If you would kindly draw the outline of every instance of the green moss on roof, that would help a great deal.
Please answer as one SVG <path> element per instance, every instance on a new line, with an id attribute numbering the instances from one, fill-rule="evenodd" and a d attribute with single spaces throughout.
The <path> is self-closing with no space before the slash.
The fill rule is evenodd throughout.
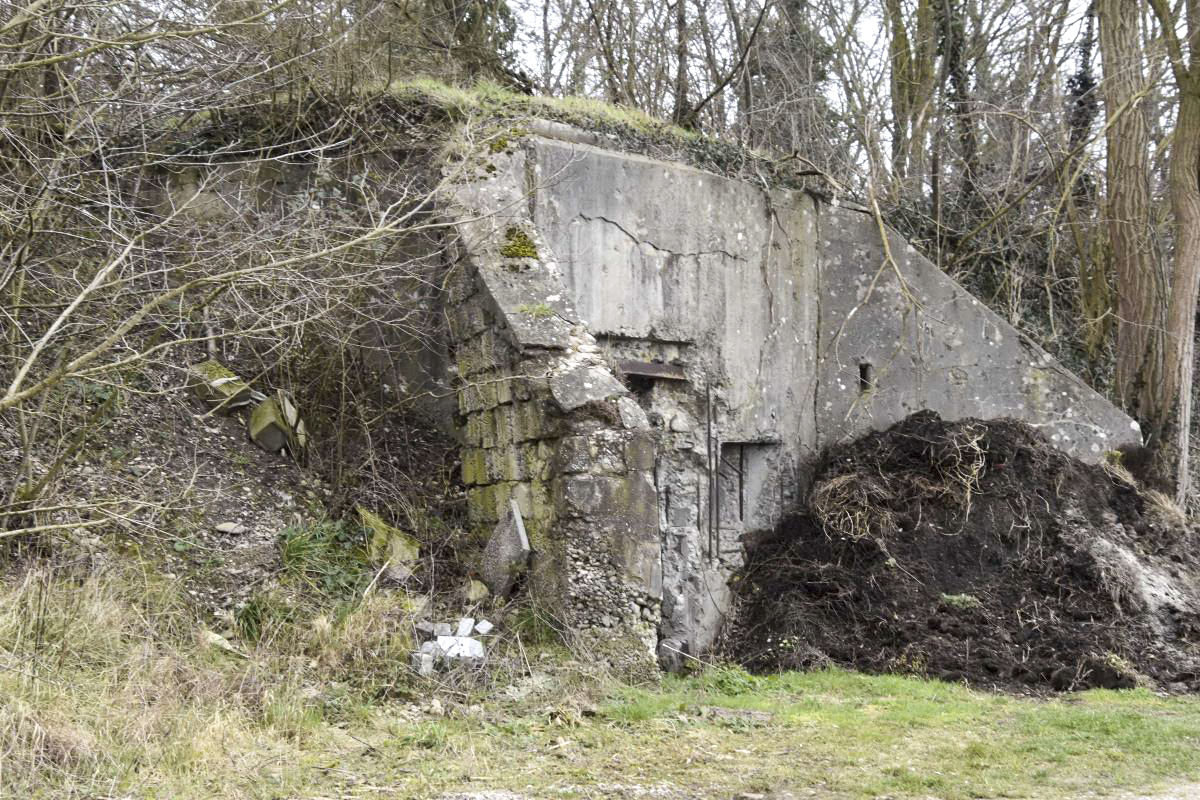
<path id="1" fill-rule="evenodd" d="M 216 153 L 219 148 L 236 142 L 241 158 L 251 149 L 261 156 L 288 155 L 297 142 L 318 139 L 338 143 L 338 149 L 438 149 L 458 123 L 471 120 L 503 123 L 491 146 L 506 150 L 525 130 L 521 122 L 535 117 L 563 123 L 609 138 L 613 148 L 669 161 L 677 161 L 720 174 L 794 188 L 805 188 L 805 184 L 785 162 L 730 142 L 675 126 L 636 110 L 584 97 L 537 97 L 516 93 L 490 82 L 480 82 L 469 88 L 453 86 L 427 78 L 415 78 L 358 90 L 353 97 L 331 101 L 314 99 L 301 107 L 292 99 L 278 98 L 247 106 L 236 114 L 226 113 L 181 131 L 173 152 L 199 156 Z"/>
<path id="2" fill-rule="evenodd" d="M 525 95 L 511 91 L 491 82 L 480 82 L 469 88 L 453 87 L 432 79 L 419 78 L 392 82 L 384 92 L 396 98 L 415 97 L 440 105 L 457 116 L 464 116 L 470 112 L 504 118 L 513 117 L 545 117 L 594 130 L 597 124 L 675 138 L 685 141 L 701 138 L 699 134 L 654 118 L 638 110 L 612 105 L 595 99 L 572 96 L 558 98 Z"/>

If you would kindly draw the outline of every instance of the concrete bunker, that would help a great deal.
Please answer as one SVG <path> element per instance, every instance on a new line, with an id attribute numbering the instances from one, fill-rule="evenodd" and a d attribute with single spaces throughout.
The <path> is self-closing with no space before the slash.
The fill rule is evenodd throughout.
<path id="1" fill-rule="evenodd" d="M 1012 416 L 1042 429 L 1058 447 L 1088 460 L 1141 437 L 1132 421 L 977 300 L 867 212 L 817 198 L 619 151 L 596 136 L 555 123 L 534 123 L 534 132 L 491 149 L 474 179 L 453 183 L 442 194 L 441 210 L 457 229 L 459 249 L 446 297 L 464 445 L 463 470 L 472 518 L 484 534 L 515 500 L 535 549 L 531 584 L 553 599 L 568 625 L 606 637 L 635 638 L 669 666 L 710 649 L 730 607 L 729 577 L 742 565 L 745 535 L 774 525 L 804 486 L 804 465 L 821 447 L 928 408 L 947 418 Z M 514 229 L 527 247 L 512 247 Z"/>
<path id="2" fill-rule="evenodd" d="M 1063 450 L 1090 460 L 1141 437 L 1134 423 L 863 210 L 814 196 L 621 151 L 617 144 L 559 123 L 532 121 L 523 129 L 462 137 L 476 149 L 449 157 L 433 211 L 450 234 L 444 242 L 407 239 L 391 244 L 425 265 L 411 286 L 384 286 L 369 301 L 385 311 L 395 296 L 420 297 L 421 315 L 414 339 L 373 347 L 384 378 L 407 394 L 430 397 L 429 415 L 459 437 L 469 517 L 481 544 L 519 513 L 530 558 L 522 583 L 568 626 L 601 642 L 616 641 L 611 658 L 658 656 L 669 666 L 710 649 L 730 608 L 729 578 L 743 564 L 746 535 L 772 527 L 805 489 L 805 466 L 821 448 L 928 408 L 946 419 L 1014 417 L 1040 428 Z M 252 166 L 214 166 L 204 179 L 231 215 L 262 188 L 262 171 Z M 311 166 L 296 165 L 278 195 L 304 197 L 318 178 Z M 385 334 L 367 330 L 371 346 Z"/>

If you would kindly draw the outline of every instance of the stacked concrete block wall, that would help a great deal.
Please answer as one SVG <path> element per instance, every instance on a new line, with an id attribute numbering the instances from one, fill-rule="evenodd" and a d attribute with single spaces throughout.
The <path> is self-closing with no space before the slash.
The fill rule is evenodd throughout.
<path id="1" fill-rule="evenodd" d="M 462 476 L 468 492 L 469 516 L 482 539 L 516 500 L 534 552 L 527 588 L 567 625 L 595 640 L 635 640 L 634 660 L 647 660 L 657 641 L 661 589 L 656 491 L 653 476 L 654 447 L 644 415 L 601 355 L 595 339 L 575 318 L 552 251 L 528 219 L 524 177 L 525 153 L 520 147 L 490 146 L 478 155 L 480 162 L 458 173 L 440 195 L 442 213 L 454 224 L 457 237 L 454 266 L 447 285 L 447 311 L 456 366 L 460 427 L 464 441 Z"/>

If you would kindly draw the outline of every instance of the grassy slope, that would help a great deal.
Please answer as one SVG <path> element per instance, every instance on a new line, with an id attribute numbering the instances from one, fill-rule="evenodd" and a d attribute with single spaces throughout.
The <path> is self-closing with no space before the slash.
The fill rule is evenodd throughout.
<path id="1" fill-rule="evenodd" d="M 675 797 L 729 797 L 738 792 L 788 790 L 840 797 L 1053 797 L 1155 788 L 1200 778 L 1200 698 L 1162 698 L 1145 691 L 1094 692 L 1051 700 L 1016 699 L 913 678 L 865 676 L 835 671 L 757 679 L 727 667 L 649 687 L 633 687 L 594 673 L 557 650 L 514 652 L 494 677 L 439 688 L 401 678 L 397 700 L 380 701 L 352 689 L 355 670 L 383 648 L 396 676 L 404 673 L 394 625 L 374 625 L 398 606 L 382 598 L 325 623 L 302 626 L 291 641 L 234 642 L 241 655 L 211 644 L 160 579 L 127 571 L 76 581 L 30 574 L 0 590 L 0 797 L 168 797 L 172 798 L 429 797 L 449 789 L 505 788 L 533 797 L 638 796 L 634 787 L 676 787 Z M 526 655 L 536 667 L 537 680 L 523 676 Z M 435 696 L 443 710 L 428 708 Z"/>

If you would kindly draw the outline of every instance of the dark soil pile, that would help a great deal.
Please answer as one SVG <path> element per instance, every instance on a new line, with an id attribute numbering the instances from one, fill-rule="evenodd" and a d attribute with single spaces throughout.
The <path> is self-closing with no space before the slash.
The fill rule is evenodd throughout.
<path id="1" fill-rule="evenodd" d="M 1076 689 L 1150 683 L 1176 690 L 1200 690 L 1200 536 L 1161 495 L 1142 491 L 1122 468 L 1085 464 L 1060 452 L 1030 426 L 1011 420 L 946 422 L 924 410 L 891 427 L 825 453 L 817 465 L 806 508 L 751 545 L 726 643 L 730 655 L 755 671 L 807 668 L 831 663 L 876 672 L 909 672 L 986 686 Z"/>

